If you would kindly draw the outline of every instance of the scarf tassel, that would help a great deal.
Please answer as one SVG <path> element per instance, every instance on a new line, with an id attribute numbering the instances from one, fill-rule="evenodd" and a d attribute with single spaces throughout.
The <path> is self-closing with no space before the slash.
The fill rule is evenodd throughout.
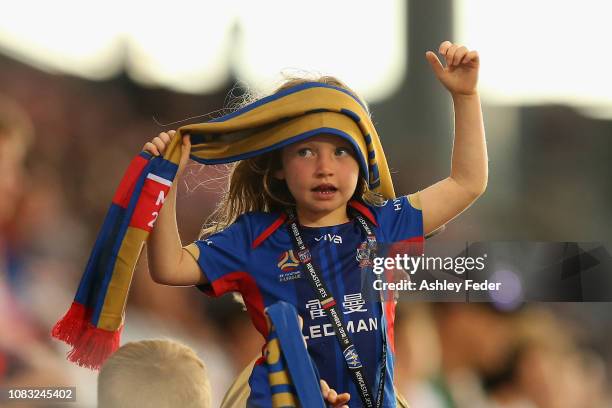
<path id="1" fill-rule="evenodd" d="M 84 306 L 74 301 L 70 308 L 64 317 L 56 323 L 52 330 L 52 336 L 57 338 L 72 346 L 72 350 L 68 352 L 67 356 L 68 360 L 81 366 L 96 370 L 99 370 L 108 357 L 114 353 L 120 346 L 120 339 L 123 326 L 115 331 L 110 331 L 99 328 L 90 323 L 89 319 L 91 312 Z"/>
<path id="2" fill-rule="evenodd" d="M 70 345 L 74 346 L 86 330 L 88 322 L 91 312 L 88 313 L 87 308 L 83 305 L 74 301 L 66 314 L 56 323 L 52 330 L 51 335 L 56 338 Z"/>
<path id="3" fill-rule="evenodd" d="M 121 334 L 123 326 L 116 331 L 109 331 L 98 328 L 88 323 L 88 327 L 67 356 L 68 360 L 77 364 L 82 367 L 86 367 L 95 370 L 99 370 L 108 357 L 110 357 L 119 347 Z"/>

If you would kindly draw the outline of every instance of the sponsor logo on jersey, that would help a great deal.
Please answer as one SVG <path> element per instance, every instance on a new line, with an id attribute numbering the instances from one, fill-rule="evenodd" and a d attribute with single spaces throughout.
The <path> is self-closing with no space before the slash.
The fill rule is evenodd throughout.
<path id="1" fill-rule="evenodd" d="M 320 237 L 314 239 L 318 242 L 322 240 L 331 242 L 335 244 L 342 244 L 342 238 L 340 235 L 332 234 L 325 234 Z"/>
<path id="2" fill-rule="evenodd" d="M 349 320 L 346 323 L 346 329 L 348 333 L 365 333 L 378 331 L 379 322 L 377 317 L 368 317 L 363 319 Z M 308 340 L 326 337 L 335 336 L 334 328 L 331 323 L 325 323 L 321 324 L 314 324 L 306 326 L 303 332 L 305 340 Z"/>

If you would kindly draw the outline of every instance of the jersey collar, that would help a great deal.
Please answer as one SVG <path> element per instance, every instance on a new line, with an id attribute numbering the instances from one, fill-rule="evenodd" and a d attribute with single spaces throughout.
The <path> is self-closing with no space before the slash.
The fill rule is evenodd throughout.
<path id="1" fill-rule="evenodd" d="M 281 226 L 284 224 L 287 219 L 287 214 L 283 212 L 284 213 L 280 213 L 279 217 L 272 223 L 260 234 L 255 239 L 252 244 L 252 249 L 256 248 L 260 245 Z M 374 215 L 368 207 L 363 203 L 357 200 L 352 200 L 348 202 L 348 206 L 352 208 L 358 212 L 363 216 L 369 220 L 374 226 L 378 226 L 376 219 Z"/>

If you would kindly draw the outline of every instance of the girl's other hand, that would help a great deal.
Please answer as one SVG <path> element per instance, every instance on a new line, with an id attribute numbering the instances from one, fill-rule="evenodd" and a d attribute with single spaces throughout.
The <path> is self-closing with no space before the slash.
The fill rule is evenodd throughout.
<path id="1" fill-rule="evenodd" d="M 321 379 L 320 383 L 322 395 L 324 399 L 327 404 L 334 408 L 348 408 L 347 402 L 350 400 L 350 394 L 346 393 L 338 394 L 334 389 L 330 388 L 325 380 Z"/>
<path id="2" fill-rule="evenodd" d="M 446 63 L 446 67 L 443 66 L 435 53 L 431 51 L 427 51 L 425 56 L 439 81 L 443 84 L 452 95 L 474 95 L 477 91 L 478 73 L 480 64 L 479 53 L 475 50 L 470 51 L 467 47 L 454 44 L 449 41 L 445 41 L 440 44 L 438 51 L 445 59 Z"/>
<path id="3" fill-rule="evenodd" d="M 171 131 L 161 133 L 143 146 L 143 150 L 155 156 L 159 156 L 163 155 L 172 138 L 173 138 L 176 132 L 175 130 L 169 130 Z M 188 162 L 191 146 L 189 135 L 184 135 L 183 137 L 181 149 L 181 157 L 179 163 L 178 174 L 180 174 Z"/>

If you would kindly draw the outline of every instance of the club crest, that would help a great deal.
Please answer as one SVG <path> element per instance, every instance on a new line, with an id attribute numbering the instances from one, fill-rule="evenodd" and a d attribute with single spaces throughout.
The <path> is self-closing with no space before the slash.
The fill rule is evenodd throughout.
<path id="1" fill-rule="evenodd" d="M 364 242 L 363 243 L 362 242 L 358 248 L 357 247 L 356 259 L 359 263 L 359 265 L 361 268 L 365 267 L 372 266 L 371 255 L 372 250 L 368 247 L 368 243 Z"/>
<path id="2" fill-rule="evenodd" d="M 309 250 L 307 249 L 305 249 L 298 252 L 298 258 L 301 263 L 306 263 L 310 261 L 311 259 L 311 255 Z"/>

